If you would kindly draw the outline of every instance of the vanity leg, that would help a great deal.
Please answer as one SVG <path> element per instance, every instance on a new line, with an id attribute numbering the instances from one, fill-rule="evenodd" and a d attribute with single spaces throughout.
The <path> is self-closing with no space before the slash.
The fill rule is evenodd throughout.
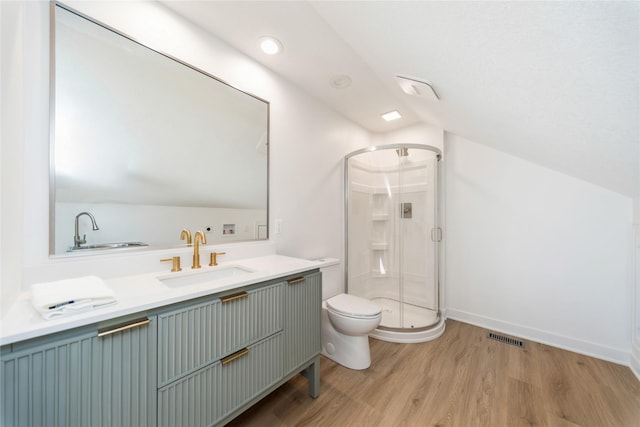
<path id="1" fill-rule="evenodd" d="M 314 399 L 318 397 L 320 393 L 320 356 L 316 356 L 312 364 L 308 366 L 305 370 L 300 373 L 307 378 L 309 384 L 309 392 L 310 396 Z"/>

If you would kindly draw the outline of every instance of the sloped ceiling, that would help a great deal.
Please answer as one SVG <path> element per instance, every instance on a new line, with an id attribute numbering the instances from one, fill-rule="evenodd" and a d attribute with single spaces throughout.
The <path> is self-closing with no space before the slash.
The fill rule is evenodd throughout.
<path id="1" fill-rule="evenodd" d="M 632 197 L 640 192 L 640 2 L 432 2 L 424 1 L 256 2 L 165 2 L 165 5 L 291 81 L 348 118 L 372 132 L 385 132 L 424 121 L 480 143 Z M 441 98 L 438 102 L 404 94 L 396 83 L 395 74 L 431 81 Z M 278 37 L 284 45 L 284 53 L 269 58 L 257 50 L 257 39 L 265 34 Z M 346 89 L 337 89 L 329 85 L 332 77 L 348 74 L 354 83 Z M 397 108 L 404 118 L 390 123 L 383 122 L 378 115 Z"/>

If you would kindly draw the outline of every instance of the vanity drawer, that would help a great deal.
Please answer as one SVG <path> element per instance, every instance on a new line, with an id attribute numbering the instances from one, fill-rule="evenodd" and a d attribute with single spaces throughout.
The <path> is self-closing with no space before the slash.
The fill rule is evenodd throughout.
<path id="1" fill-rule="evenodd" d="M 228 295 L 181 309 L 158 315 L 158 385 L 162 386 L 253 343 L 282 329 L 283 325 L 283 286 L 281 282 L 273 285 L 253 289 L 245 292 Z"/>
<path id="2" fill-rule="evenodd" d="M 213 363 L 177 381 L 158 390 L 158 426 L 209 426 L 223 419 L 282 378 L 282 333 L 278 333 Z"/>

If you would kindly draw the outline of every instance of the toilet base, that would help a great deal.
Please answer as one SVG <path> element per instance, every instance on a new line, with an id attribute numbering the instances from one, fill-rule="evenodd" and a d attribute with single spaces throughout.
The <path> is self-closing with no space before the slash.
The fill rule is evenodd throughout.
<path id="1" fill-rule="evenodd" d="M 368 368 L 371 363 L 368 335 L 356 336 L 351 336 L 345 335 L 337 331 L 330 322 L 326 308 L 322 309 L 322 347 L 321 354 L 341 365 L 354 370 L 363 370 Z"/>

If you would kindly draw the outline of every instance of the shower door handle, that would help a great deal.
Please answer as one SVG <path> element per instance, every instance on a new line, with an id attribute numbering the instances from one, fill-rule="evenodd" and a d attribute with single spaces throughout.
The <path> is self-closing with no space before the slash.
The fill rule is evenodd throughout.
<path id="1" fill-rule="evenodd" d="M 442 239 L 442 229 L 439 227 L 435 228 L 432 228 L 431 233 L 431 237 L 432 241 L 436 242 L 440 242 Z"/>

